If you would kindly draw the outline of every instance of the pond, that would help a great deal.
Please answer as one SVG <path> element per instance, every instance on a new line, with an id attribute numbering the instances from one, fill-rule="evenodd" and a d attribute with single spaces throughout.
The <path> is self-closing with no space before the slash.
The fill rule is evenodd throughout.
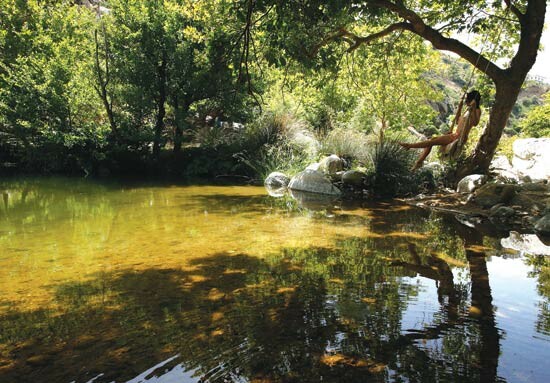
<path id="1" fill-rule="evenodd" d="M 501 237 L 490 230 L 477 230 L 460 223 L 452 216 L 437 214 L 393 201 L 359 205 L 336 201 L 269 197 L 263 187 L 91 181 L 61 178 L 21 178 L 0 180 L 0 382 L 6 382 L 380 382 L 550 382 L 550 263 L 544 256 L 524 254 L 501 247 Z"/>

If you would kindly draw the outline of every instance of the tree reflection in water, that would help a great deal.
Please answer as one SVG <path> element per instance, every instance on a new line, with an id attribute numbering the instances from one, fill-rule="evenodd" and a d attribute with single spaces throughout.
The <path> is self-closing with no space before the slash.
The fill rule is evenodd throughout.
<path id="1" fill-rule="evenodd" d="M 424 213 L 405 210 L 391 211 L 386 204 L 372 207 L 371 235 L 361 238 L 342 238 L 335 247 L 289 248 L 261 259 L 247 254 L 218 253 L 195 259 L 185 268 L 149 268 L 141 271 L 130 269 L 95 274 L 86 282 L 53 284 L 55 302 L 49 308 L 22 310 L 13 302 L 2 302 L 0 340 L 0 382 L 83 382 L 98 377 L 94 382 L 126 382 L 161 362 L 155 374 L 160 375 L 179 366 L 197 381 L 228 382 L 236 381 L 275 382 L 435 381 L 488 382 L 501 381 L 497 374 L 501 336 L 496 325 L 482 234 L 462 226 L 427 218 Z M 415 276 L 434 281 L 437 287 L 437 308 L 419 327 L 403 328 L 405 312 L 422 292 Z M 457 281 L 452 269 L 461 263 L 469 269 L 469 282 Z"/>

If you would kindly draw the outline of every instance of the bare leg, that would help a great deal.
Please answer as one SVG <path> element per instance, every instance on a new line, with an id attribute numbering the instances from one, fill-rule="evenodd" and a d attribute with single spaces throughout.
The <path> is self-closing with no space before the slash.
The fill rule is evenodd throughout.
<path id="1" fill-rule="evenodd" d="M 412 168 L 413 171 L 418 169 L 422 166 L 424 161 L 430 153 L 433 146 L 425 147 L 419 158 L 415 164 Z"/>

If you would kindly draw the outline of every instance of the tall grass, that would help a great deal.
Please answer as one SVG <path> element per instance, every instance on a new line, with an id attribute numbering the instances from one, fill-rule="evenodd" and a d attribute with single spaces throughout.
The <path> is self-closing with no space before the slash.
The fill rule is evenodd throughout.
<path id="1" fill-rule="evenodd" d="M 248 129 L 241 141 L 240 150 L 234 155 L 238 160 L 250 168 L 258 179 L 265 179 L 270 172 L 277 171 L 284 172 L 288 174 L 294 174 L 301 171 L 312 162 L 316 154 L 316 150 L 304 147 L 304 143 L 295 140 L 296 134 L 301 133 L 310 134 L 307 124 L 288 113 L 270 113 L 265 115 Z"/>
<path id="2" fill-rule="evenodd" d="M 375 142 L 375 138 L 353 129 L 337 128 L 329 133 L 325 138 L 321 140 L 321 153 L 328 155 L 334 154 L 360 164 L 366 164 L 369 159 L 371 148 Z"/>

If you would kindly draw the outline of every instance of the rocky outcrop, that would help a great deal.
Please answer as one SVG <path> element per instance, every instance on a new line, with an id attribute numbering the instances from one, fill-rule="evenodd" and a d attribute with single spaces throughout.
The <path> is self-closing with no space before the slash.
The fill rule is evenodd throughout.
<path id="1" fill-rule="evenodd" d="M 289 189 L 314 193 L 330 195 L 340 195 L 341 193 L 339 189 L 335 187 L 329 179 L 324 176 L 324 174 L 318 171 L 307 169 L 293 177 L 288 186 Z"/>

